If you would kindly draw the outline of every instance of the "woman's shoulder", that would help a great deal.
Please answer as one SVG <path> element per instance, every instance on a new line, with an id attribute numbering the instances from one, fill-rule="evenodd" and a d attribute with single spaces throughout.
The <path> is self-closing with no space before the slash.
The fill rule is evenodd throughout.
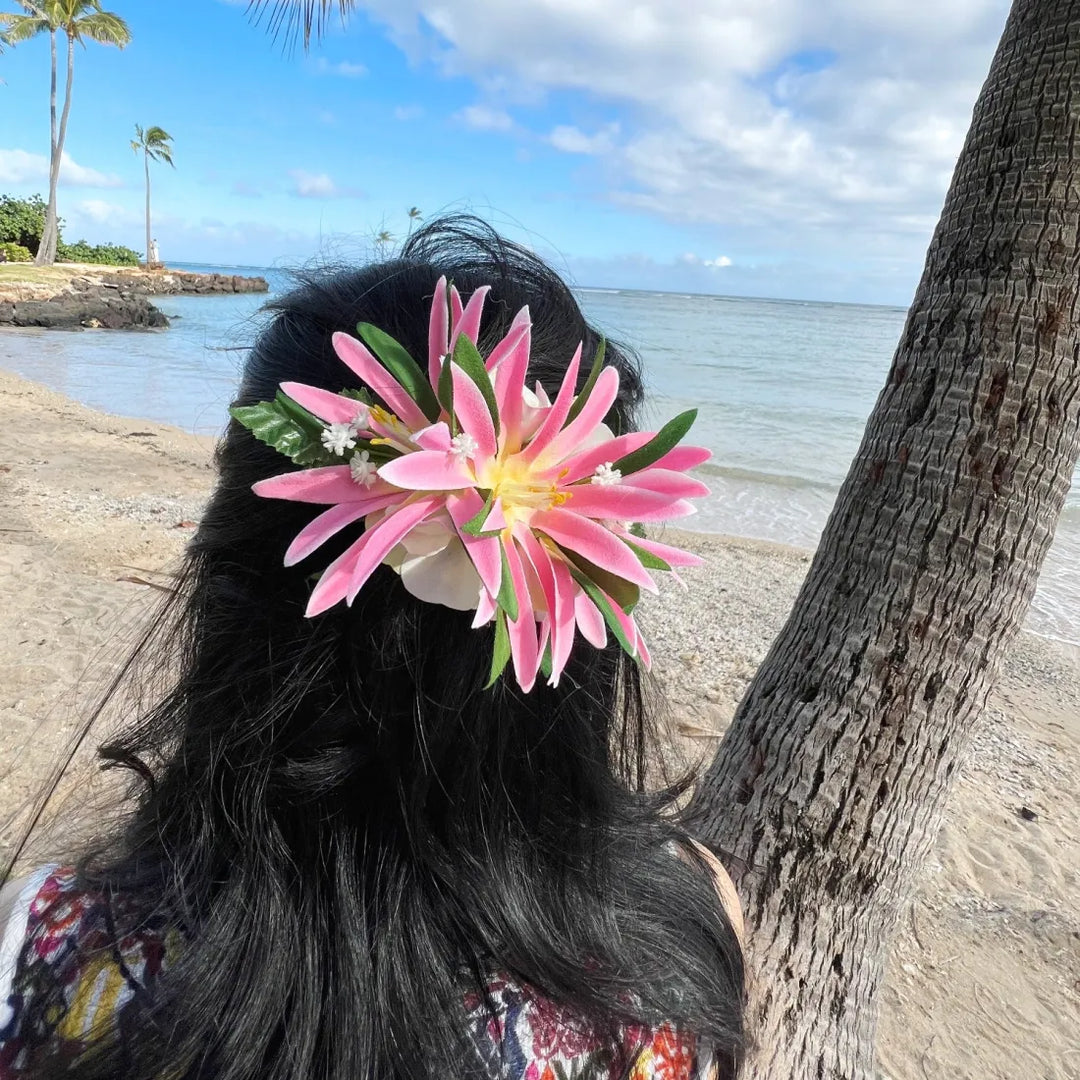
<path id="1" fill-rule="evenodd" d="M 612 1065 L 610 1053 L 594 1033 L 584 1028 L 571 1010 L 557 1004 L 536 991 L 509 978 L 497 977 L 489 982 L 486 995 L 473 994 L 466 1000 L 472 1039 L 490 1074 L 521 1080 L 640 1080 L 694 1080 L 706 1072 L 697 1058 L 695 1040 L 666 1024 L 656 1029 L 632 1028 L 622 1031 L 623 1062 Z"/>
<path id="2" fill-rule="evenodd" d="M 0 962 L 0 1078 L 19 1075 L 18 1067 L 32 1048 L 46 1043 L 77 1050 L 90 1031 L 109 1021 L 161 971 L 165 953 L 165 938 L 145 923 L 130 931 L 118 930 L 118 921 L 128 922 L 123 906 L 112 903 L 101 891 L 86 887 L 71 868 L 46 867 L 8 889 L 7 914 L 2 930 L 4 946 Z"/>

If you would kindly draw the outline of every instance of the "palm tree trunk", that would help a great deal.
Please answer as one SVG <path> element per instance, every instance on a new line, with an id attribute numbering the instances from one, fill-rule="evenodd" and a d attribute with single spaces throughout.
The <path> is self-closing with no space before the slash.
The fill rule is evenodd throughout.
<path id="1" fill-rule="evenodd" d="M 56 89 L 57 85 L 57 64 L 56 31 L 50 31 L 51 70 L 50 89 L 50 156 L 49 167 L 50 189 L 42 235 L 35 259 L 37 265 L 50 264 L 55 260 L 56 244 L 56 185 L 59 174 L 60 156 L 57 145 Z"/>
<path id="2" fill-rule="evenodd" d="M 75 38 L 68 33 L 67 38 L 67 73 L 65 96 L 52 166 L 50 170 L 50 187 L 43 240 L 36 260 L 37 264 L 51 264 L 55 262 L 58 240 L 57 190 L 72 96 Z"/>
<path id="3" fill-rule="evenodd" d="M 146 205 L 145 209 L 146 225 L 146 244 L 144 262 L 148 267 L 151 262 L 151 204 L 150 187 L 149 156 L 144 146 L 144 158 L 146 193 Z"/>
<path id="4" fill-rule="evenodd" d="M 877 998 L 888 939 L 938 830 L 943 806 L 1005 652 L 1025 617 L 1080 451 L 1080 5 L 1073 0 L 1015 0 L 959 162 L 891 370 L 793 611 L 750 687 L 694 801 L 702 833 L 745 867 L 736 877 L 753 927 L 749 941 L 755 980 L 750 1016 L 759 1049 L 748 1075 L 765 1080 L 866 1080 L 873 1075 Z"/>

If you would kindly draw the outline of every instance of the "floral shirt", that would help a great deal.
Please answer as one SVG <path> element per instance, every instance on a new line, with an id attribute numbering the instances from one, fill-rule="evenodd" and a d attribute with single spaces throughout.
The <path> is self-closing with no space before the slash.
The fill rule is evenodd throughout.
<path id="1" fill-rule="evenodd" d="M 110 904 L 99 894 L 78 889 L 71 870 L 45 869 L 22 886 L 6 925 L 0 917 L 0 1080 L 14 1080 L 23 1075 L 30 1049 L 51 1042 L 67 1060 L 77 1057 L 104 1023 L 125 1024 L 125 1007 L 138 996 L 150 994 L 170 955 L 181 946 L 180 936 L 145 926 L 116 940 L 113 913 L 123 914 L 122 905 Z M 509 979 L 496 977 L 488 983 L 486 1000 L 472 993 L 465 998 L 470 1038 L 488 1075 L 508 1080 L 621 1080 L 626 1067 L 614 1074 L 594 1039 L 582 1030 L 571 1014 L 537 993 Z M 663 1025 L 658 1030 L 632 1029 L 624 1033 L 630 1080 L 696 1080 L 707 1075 L 707 1065 L 696 1060 L 694 1041 Z"/>

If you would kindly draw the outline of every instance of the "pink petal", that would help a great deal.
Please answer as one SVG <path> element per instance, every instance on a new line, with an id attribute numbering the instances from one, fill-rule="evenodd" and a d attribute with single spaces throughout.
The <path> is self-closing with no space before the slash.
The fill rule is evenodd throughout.
<path id="1" fill-rule="evenodd" d="M 437 451 L 419 451 L 414 453 L 405 454 L 379 467 L 378 474 L 381 479 L 399 488 L 420 491 L 449 491 L 474 486 L 476 481 L 461 455 Z"/>
<path id="2" fill-rule="evenodd" d="M 521 441 L 519 430 L 523 411 L 522 393 L 524 389 L 531 349 L 531 327 L 527 325 L 517 342 L 496 370 L 495 395 L 501 421 L 502 440 L 509 453 L 513 453 L 520 449 Z"/>
<path id="3" fill-rule="evenodd" d="M 447 283 L 444 275 L 437 282 L 433 298 L 429 322 L 429 356 L 428 360 L 429 377 L 432 387 L 437 387 L 443 358 L 449 349 L 449 313 L 447 305 Z"/>
<path id="4" fill-rule="evenodd" d="M 495 598 L 485 589 L 481 590 L 475 616 L 470 628 L 476 629 L 489 623 L 494 616 L 497 609 Z"/>
<path id="5" fill-rule="evenodd" d="M 703 483 L 678 471 L 653 466 L 630 474 L 622 480 L 622 485 L 636 489 L 643 489 L 663 494 L 675 499 L 697 498 L 706 496 L 710 493 L 708 487 Z"/>
<path id="6" fill-rule="evenodd" d="M 452 338 L 454 329 L 461 320 L 463 313 L 463 306 L 459 291 L 455 286 L 450 286 L 449 295 L 450 295 L 451 333 Z"/>
<path id="7" fill-rule="evenodd" d="M 535 460 L 538 467 L 549 467 L 567 457 L 604 419 L 617 397 L 619 386 L 619 374 L 616 368 L 606 367 L 602 371 L 584 407 L 571 423 L 564 428 L 540 451 Z"/>
<path id="8" fill-rule="evenodd" d="M 608 529 L 587 518 L 565 510 L 553 509 L 534 514 L 531 523 L 533 528 L 545 534 L 562 547 L 577 553 L 596 565 L 651 592 L 658 592 L 656 584 L 634 554 L 623 541 Z"/>
<path id="9" fill-rule="evenodd" d="M 288 567 L 294 565 L 305 558 L 344 527 L 374 511 L 383 509 L 394 501 L 403 497 L 400 492 L 395 495 L 383 496 L 366 503 L 344 503 L 334 506 L 320 514 L 297 534 L 284 555 L 284 565 Z"/>
<path id="10" fill-rule="evenodd" d="M 476 440 L 478 447 L 478 455 L 487 458 L 495 456 L 498 449 L 493 421 L 488 404 L 476 383 L 458 365 L 452 364 L 451 368 L 453 383 L 453 400 L 454 412 L 463 431 Z"/>
<path id="11" fill-rule="evenodd" d="M 502 546 L 505 552 L 518 605 L 518 620 L 507 620 L 513 664 L 518 682 L 524 692 L 529 692 L 534 685 L 541 658 L 538 646 L 536 623 L 524 568 L 515 543 L 512 539 Z"/>
<path id="12" fill-rule="evenodd" d="M 488 516 L 485 520 L 482 527 L 482 532 L 492 532 L 507 528 L 507 523 L 505 517 L 501 498 L 495 498 Z"/>
<path id="13" fill-rule="evenodd" d="M 352 423 L 359 418 L 366 424 L 367 410 L 363 403 L 323 389 L 296 382 L 283 382 L 280 387 L 289 397 L 320 419 L 330 423 Z"/>
<path id="14" fill-rule="evenodd" d="M 693 512 L 693 505 L 683 500 L 675 499 L 664 493 L 631 487 L 626 483 L 608 486 L 595 484 L 582 484 L 564 491 L 569 497 L 564 507 L 572 513 L 598 519 L 629 521 L 656 521 L 685 515 Z"/>
<path id="15" fill-rule="evenodd" d="M 530 442 L 522 452 L 522 456 L 525 461 L 534 461 L 563 427 L 574 400 L 583 346 L 579 343 L 578 347 L 567 368 L 559 391 L 555 401 L 545 415 L 542 423 Z"/>
<path id="16" fill-rule="evenodd" d="M 347 597 L 347 601 L 350 605 L 360 589 L 383 560 L 408 532 L 445 505 L 444 496 L 430 496 L 396 508 L 365 533 L 366 544 L 356 552 L 353 562 Z"/>
<path id="17" fill-rule="evenodd" d="M 581 588 L 574 596 L 574 613 L 577 625 L 586 641 L 598 648 L 605 648 L 607 641 L 607 633 L 605 621 L 599 609 Z"/>
<path id="18" fill-rule="evenodd" d="M 636 635 L 634 640 L 637 654 L 646 670 L 651 670 L 651 655 L 641 634 L 640 630 L 637 626 L 636 621 L 631 620 L 634 626 Z"/>
<path id="19" fill-rule="evenodd" d="M 552 615 L 555 609 L 554 576 L 550 557 L 528 527 L 520 522 L 513 527 L 513 534 L 535 573 L 543 594 L 547 613 Z"/>
<path id="20" fill-rule="evenodd" d="M 633 649 L 630 656 L 638 656 L 639 650 L 640 636 L 632 616 L 627 614 L 606 592 L 600 591 L 607 601 L 626 638 L 630 643 Z"/>
<path id="21" fill-rule="evenodd" d="M 568 458 L 547 471 L 559 474 L 563 483 L 570 484 L 593 474 L 598 466 L 607 463 L 613 463 L 621 457 L 645 445 L 656 433 L 646 432 L 632 432 L 615 438 L 605 443 L 592 447 Z"/>
<path id="22" fill-rule="evenodd" d="M 334 349 L 340 359 L 410 428 L 414 430 L 428 426 L 430 422 L 419 407 L 391 374 L 378 361 L 362 342 L 342 332 L 335 332 L 332 338 Z"/>
<path id="23" fill-rule="evenodd" d="M 640 538 L 620 529 L 616 529 L 616 534 L 652 554 L 662 559 L 672 566 L 699 566 L 704 564 L 704 560 L 698 556 L 690 552 L 645 538 Z"/>
<path id="24" fill-rule="evenodd" d="M 489 372 L 493 372 L 518 343 L 525 330 L 531 325 L 528 306 L 519 310 L 506 334 L 494 347 L 485 362 L 485 366 Z"/>
<path id="25" fill-rule="evenodd" d="M 561 674 L 571 654 L 575 632 L 575 584 L 566 563 L 560 558 L 551 558 L 554 577 L 555 610 L 552 619 L 552 685 L 557 685 Z"/>
<path id="26" fill-rule="evenodd" d="M 424 450 L 434 451 L 449 452 L 451 448 L 451 437 L 450 430 L 446 422 L 441 421 L 416 433 L 411 436 L 412 442 Z"/>
<path id="27" fill-rule="evenodd" d="M 711 451 L 703 447 L 678 445 L 648 468 L 653 469 L 659 468 L 676 471 L 684 471 L 702 464 L 712 456 Z"/>
<path id="28" fill-rule="evenodd" d="M 475 290 L 472 294 L 459 319 L 456 319 L 452 330 L 451 351 L 458 336 L 462 334 L 475 344 L 477 343 L 485 298 L 489 292 L 491 287 L 486 285 Z"/>
<path id="29" fill-rule="evenodd" d="M 320 614 L 345 598 L 348 591 L 354 564 L 367 542 L 370 534 L 366 532 L 356 541 L 323 572 L 310 598 L 304 614 L 310 618 Z"/>
<path id="30" fill-rule="evenodd" d="M 260 497 L 281 499 L 300 502 L 330 504 L 363 502 L 379 495 L 391 494 L 393 490 L 388 484 L 377 481 L 370 488 L 353 481 L 349 465 L 338 465 L 296 471 L 278 475 L 255 483 L 252 487 L 253 492 Z"/>
<path id="31" fill-rule="evenodd" d="M 473 488 L 447 498 L 447 508 L 459 536 L 479 575 L 486 590 L 493 595 L 497 595 L 501 581 L 501 560 L 499 539 L 494 537 L 476 537 L 463 531 L 463 526 L 483 508 L 484 501 Z"/>

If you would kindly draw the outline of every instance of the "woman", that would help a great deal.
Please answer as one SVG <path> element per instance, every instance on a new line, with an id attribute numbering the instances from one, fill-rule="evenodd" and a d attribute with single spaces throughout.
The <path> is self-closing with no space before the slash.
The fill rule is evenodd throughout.
<path id="1" fill-rule="evenodd" d="M 100 752 L 108 764 L 130 769 L 137 787 L 123 825 L 92 846 L 71 870 L 48 868 L 6 889 L 9 1006 L 0 1008 L 0 1080 L 28 1076 L 322 1080 L 499 1077 L 546 1079 L 735 1077 L 742 1057 L 743 964 L 732 917 L 717 895 L 718 866 L 685 832 L 672 805 L 682 789 L 646 790 L 650 732 L 639 664 L 648 655 L 625 598 L 681 554 L 601 519 L 603 506 L 686 508 L 688 454 L 631 433 L 643 390 L 635 362 L 588 326 L 565 284 L 539 260 L 470 218 L 431 223 L 391 262 L 314 278 L 271 305 L 272 320 L 249 354 L 232 423 L 218 451 L 218 483 L 187 556 L 177 599 L 141 648 L 139 660 L 169 674 L 167 691 Z M 509 439 L 532 470 L 500 465 Z M 424 380 L 402 352 L 429 359 Z M 587 461 L 592 473 L 570 478 L 568 465 Z M 453 478 L 432 479 L 433 460 Z"/>

